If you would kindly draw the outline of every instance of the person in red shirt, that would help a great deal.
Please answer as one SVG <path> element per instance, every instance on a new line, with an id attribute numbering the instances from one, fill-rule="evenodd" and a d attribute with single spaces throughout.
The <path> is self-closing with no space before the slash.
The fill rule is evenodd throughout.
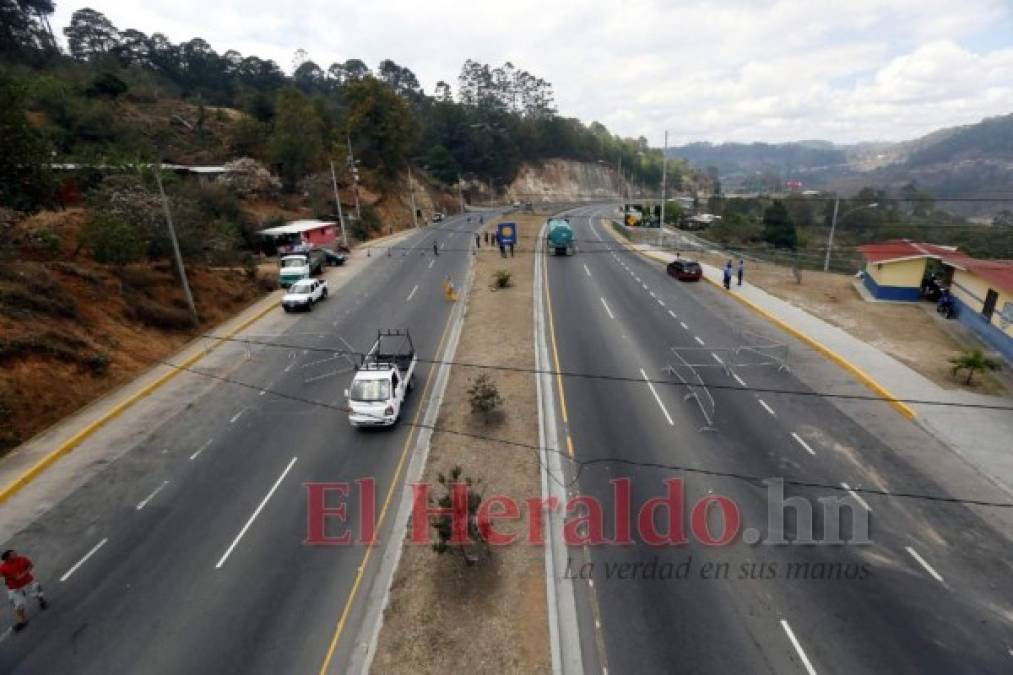
<path id="1" fill-rule="evenodd" d="M 28 557 L 20 555 L 13 550 L 6 550 L 0 557 L 0 571 L 5 581 L 8 591 L 9 598 L 12 604 L 17 620 L 13 627 L 14 632 L 21 631 L 28 623 L 26 612 L 26 607 L 29 595 L 37 599 L 41 610 L 45 610 L 48 606 L 40 585 L 35 579 L 31 572 L 34 565 Z"/>

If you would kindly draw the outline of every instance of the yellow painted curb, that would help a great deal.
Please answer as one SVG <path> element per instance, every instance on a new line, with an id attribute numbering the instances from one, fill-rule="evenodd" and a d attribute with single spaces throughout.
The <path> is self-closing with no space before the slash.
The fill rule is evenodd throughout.
<path id="1" fill-rule="evenodd" d="M 138 392 L 118 404 L 98 419 L 92 422 L 28 469 L 20 476 L 0 491 L 0 503 L 4 502 L 22 489 L 63 456 L 68 453 L 101 428 L 116 418 L 133 405 L 179 374 L 199 361 L 210 352 L 222 344 L 225 340 L 220 340 L 212 346 L 199 352 L 182 363 L 174 366 L 168 366 L 172 369 Z M 226 337 L 232 337 L 264 316 L 277 306 L 272 303 L 228 333 Z"/>
<path id="2" fill-rule="evenodd" d="M 847 359 L 820 342 L 775 316 L 763 308 L 749 300 L 737 294 L 731 293 L 730 295 L 783 330 L 804 342 L 824 355 L 850 373 L 871 390 L 885 399 L 888 403 L 909 420 L 913 420 L 916 416 L 915 411 L 909 406 L 898 400 L 895 395 L 860 368 Z M 607 228 L 614 238 L 629 249 L 645 257 L 661 262 L 668 262 L 652 255 L 651 252 L 641 251 L 619 237 L 613 228 Z M 722 285 L 704 275 L 704 279 L 719 288 L 724 289 Z"/>

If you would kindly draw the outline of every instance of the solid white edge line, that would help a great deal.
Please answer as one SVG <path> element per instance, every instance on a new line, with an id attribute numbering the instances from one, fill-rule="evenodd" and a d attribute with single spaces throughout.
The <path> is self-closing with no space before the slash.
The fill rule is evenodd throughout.
<path id="1" fill-rule="evenodd" d="M 410 302 L 415 293 L 417 292 L 418 288 L 418 284 L 416 284 L 413 288 L 409 294 L 406 299 L 406 302 Z"/>
<path id="2" fill-rule="evenodd" d="M 930 575 L 940 583 L 944 583 L 944 579 L 921 555 L 910 546 L 906 546 L 905 549 Z"/>
<path id="3" fill-rule="evenodd" d="M 794 439 L 810 454 L 814 456 L 816 455 L 815 451 L 807 444 L 805 440 L 800 437 L 796 432 L 792 432 L 791 434 Z"/>
<path id="4" fill-rule="evenodd" d="M 207 440 L 202 446 L 189 457 L 190 461 L 195 460 L 197 456 L 203 452 L 212 443 L 212 439 Z"/>
<path id="5" fill-rule="evenodd" d="M 88 560 L 92 556 L 107 543 L 108 538 L 104 538 L 99 542 L 90 550 L 62 576 L 59 578 L 59 582 L 64 582 Z"/>
<path id="6" fill-rule="evenodd" d="M 776 417 L 776 414 L 772 408 L 762 399 L 758 399 L 759 404 L 771 415 Z"/>
<path id="7" fill-rule="evenodd" d="M 614 320 L 615 318 L 612 312 L 608 306 L 603 296 L 600 299 L 606 311 L 610 317 L 610 318 Z"/>
<path id="8" fill-rule="evenodd" d="M 165 480 L 151 493 L 137 504 L 136 509 L 138 511 L 142 510 L 163 488 L 167 485 L 169 481 Z"/>
<path id="9" fill-rule="evenodd" d="M 224 564 L 231 553 L 245 534 L 281 483 L 298 458 L 294 456 L 263 499 L 215 566 L 216 569 L 220 569 Z"/>
<path id="10" fill-rule="evenodd" d="M 791 643 L 809 675 L 816 675 L 816 671 L 793 632 L 790 626 L 786 620 L 781 619 L 780 622 L 783 629 L 787 635 Z"/>
<path id="11" fill-rule="evenodd" d="M 650 381 L 645 371 L 641 367 L 640 371 L 644 379 L 647 383 L 655 399 L 666 418 L 670 426 L 674 426 L 674 423 L 653 385 Z"/>
<path id="12" fill-rule="evenodd" d="M 841 485 L 853 497 L 869 512 L 871 513 L 872 509 L 862 497 L 856 492 L 846 483 L 842 482 Z"/>

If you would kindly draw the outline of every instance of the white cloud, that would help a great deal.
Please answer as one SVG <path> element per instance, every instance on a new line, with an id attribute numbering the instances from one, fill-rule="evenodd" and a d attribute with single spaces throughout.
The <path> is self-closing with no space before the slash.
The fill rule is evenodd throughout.
<path id="1" fill-rule="evenodd" d="M 447 0 L 371 0 L 367 2 L 304 0 L 296 6 L 261 0 L 209 3 L 204 0 L 136 3 L 123 0 L 89 0 L 90 6 L 105 13 L 118 27 L 165 33 L 176 43 L 200 35 L 221 53 L 229 48 L 275 60 L 287 71 L 294 51 L 302 47 L 325 69 L 331 62 L 356 57 L 374 66 L 385 57 L 412 68 L 428 90 L 441 78 L 455 85 L 460 66 L 467 57 L 497 65 L 507 60 L 554 83 L 560 112 L 588 121 L 598 120 L 624 135 L 644 135 L 657 144 L 667 127 L 676 143 L 698 140 L 782 140 L 822 137 L 840 141 L 910 138 L 942 126 L 973 122 L 985 116 L 1013 112 L 1013 10 L 1005 0 L 740 0 L 667 2 L 660 0 L 590 0 L 552 4 L 533 0 L 464 4 Z M 74 8 L 61 3 L 53 24 L 58 29 L 66 25 Z"/>

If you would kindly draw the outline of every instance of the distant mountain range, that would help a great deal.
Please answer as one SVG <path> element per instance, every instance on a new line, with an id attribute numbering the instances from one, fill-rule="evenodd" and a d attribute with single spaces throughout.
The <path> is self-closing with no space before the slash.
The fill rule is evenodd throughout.
<path id="1" fill-rule="evenodd" d="M 877 142 L 842 145 L 820 140 L 807 140 L 778 144 L 756 143 L 695 143 L 669 149 L 669 156 L 686 159 L 691 166 L 703 170 L 716 166 L 724 191 L 775 191 L 784 188 L 786 181 L 797 180 L 806 188 L 852 193 L 865 186 L 895 190 L 912 181 L 937 197 L 1013 197 L 1013 118 L 1012 114 L 984 119 L 976 124 L 942 129 L 913 140 L 893 143 Z M 940 202 L 940 206 L 956 213 L 983 216 L 1012 206 L 1001 202 Z"/>

